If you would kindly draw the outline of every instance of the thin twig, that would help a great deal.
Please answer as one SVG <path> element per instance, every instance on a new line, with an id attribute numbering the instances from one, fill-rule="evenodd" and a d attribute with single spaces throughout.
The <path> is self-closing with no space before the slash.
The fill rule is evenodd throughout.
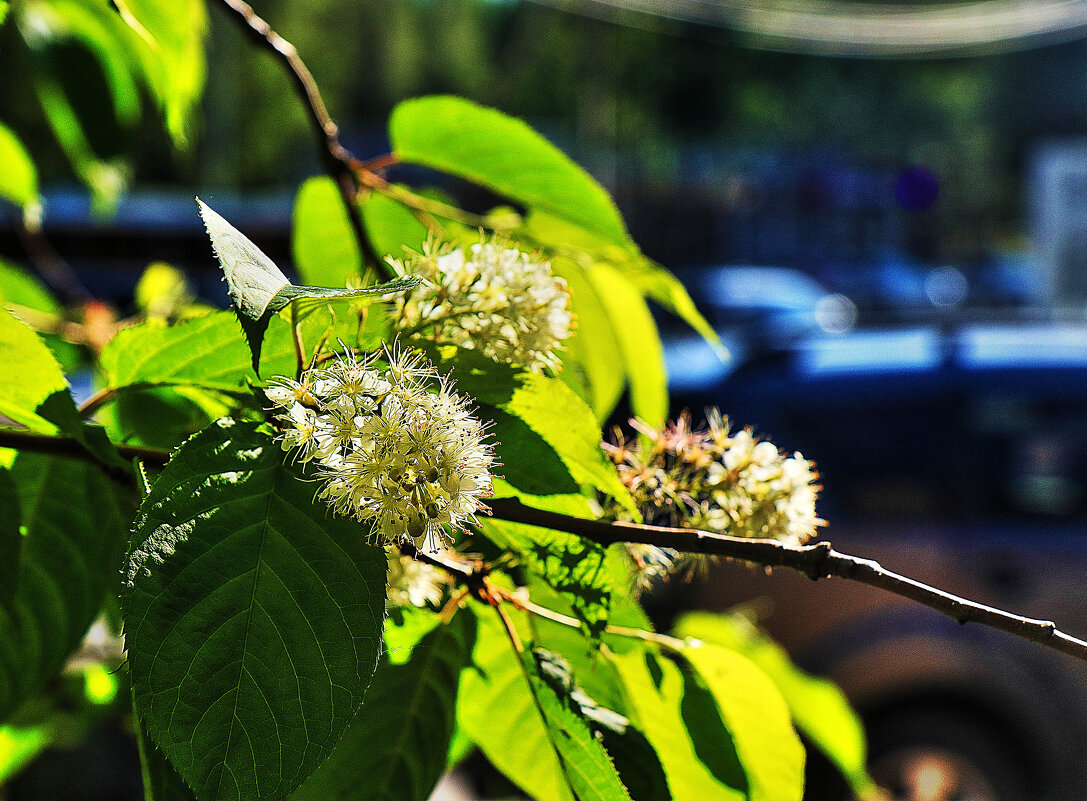
<path id="1" fill-rule="evenodd" d="M 290 75 L 300 98 L 306 106 L 311 123 L 320 141 L 322 159 L 326 171 L 337 185 L 351 226 L 366 262 L 376 265 L 378 270 L 386 269 L 365 229 L 357 201 L 359 187 L 356 176 L 360 162 L 339 141 L 339 129 L 329 114 L 312 75 L 298 54 L 296 48 L 280 36 L 242 0 L 219 0 L 220 4 L 231 12 L 241 28 L 256 44 L 270 52 L 283 63 Z"/>
<path id="2" fill-rule="evenodd" d="M 492 499 L 487 502 L 495 518 L 572 533 L 604 545 L 620 542 L 644 543 L 680 551 L 713 554 L 752 562 L 771 567 L 785 567 L 802 573 L 814 580 L 833 577 L 842 578 L 876 587 L 917 602 L 948 616 L 963 624 L 971 622 L 1001 630 L 1087 661 L 1087 642 L 1060 631 L 1053 621 L 1028 618 L 968 600 L 886 569 L 875 561 L 836 552 L 828 541 L 806 546 L 789 546 L 773 540 L 739 538 L 690 529 L 670 528 L 622 522 L 609 522 L 586 520 L 526 506 L 515 499 Z"/>
<path id="3" fill-rule="evenodd" d="M 620 542 L 643 543 L 681 551 L 713 554 L 773 567 L 784 567 L 803 573 L 813 580 L 836 577 L 870 585 L 917 602 L 963 623 L 972 622 L 998 629 L 1087 661 L 1087 642 L 1060 631 L 1052 621 L 1029 618 L 965 599 L 886 569 L 873 560 L 836 552 L 828 541 L 806 546 L 788 546 L 774 540 L 738 538 L 704 531 L 628 523 L 587 520 L 527 506 L 514 498 L 488 499 L 493 518 L 567 532 L 604 545 Z M 73 439 L 18 430 L 0 429 L 0 447 L 47 453 L 95 462 L 94 457 Z M 400 546 L 402 552 L 481 585 L 476 595 L 493 594 L 494 583 L 487 581 L 487 566 L 481 562 L 468 564 L 421 552 L 408 542 Z M 163 466 L 171 455 L 168 451 L 119 445 L 117 450 L 126 458 L 139 458 L 150 465 Z"/>

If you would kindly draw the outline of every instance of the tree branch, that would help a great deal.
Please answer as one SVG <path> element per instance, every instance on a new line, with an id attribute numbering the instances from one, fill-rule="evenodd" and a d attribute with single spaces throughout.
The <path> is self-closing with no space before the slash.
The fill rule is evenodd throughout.
<path id="1" fill-rule="evenodd" d="M 98 460 L 75 439 L 41 434 L 24 430 L 0 428 L 0 448 L 9 448 L 18 450 L 59 456 L 99 464 Z M 125 459 L 138 458 L 147 463 L 164 467 L 171 454 L 164 450 L 134 446 L 116 445 L 117 452 Z"/>
<path id="2" fill-rule="evenodd" d="M 325 170 L 337 185 L 349 220 L 365 261 L 375 266 L 389 278 L 394 277 L 389 272 L 366 232 L 357 202 L 359 187 L 357 175 L 362 163 L 339 142 L 339 129 L 329 114 L 312 75 L 298 54 L 295 47 L 272 30 L 269 24 L 255 13 L 249 5 L 241 0 L 219 0 L 220 5 L 227 9 L 246 35 L 259 46 L 271 53 L 283 63 L 293 81 L 297 93 L 305 105 L 312 125 L 318 137 Z"/>
<path id="3" fill-rule="evenodd" d="M 753 562 L 764 566 L 788 568 L 802 573 L 814 580 L 833 577 L 843 578 L 876 587 L 917 602 L 948 616 L 963 624 L 971 622 L 1001 630 L 1087 661 L 1087 642 L 1060 631 L 1052 621 L 1028 618 L 974 602 L 888 570 L 875 561 L 836 552 L 828 541 L 805 546 L 788 546 L 777 541 L 732 537 L 703 531 L 628 523 L 585 520 L 526 506 L 515 499 L 492 499 L 487 502 L 495 518 L 571 533 L 604 545 L 620 542 L 644 543 L 680 551 L 712 554 Z"/>
<path id="4" fill-rule="evenodd" d="M 792 569 L 814 580 L 835 577 L 866 584 L 914 601 L 946 615 L 962 624 L 972 622 L 991 627 L 1087 661 L 1087 642 L 1059 630 L 1054 622 L 1029 618 L 971 601 L 886 569 L 875 561 L 836 552 L 828 541 L 806 546 L 789 546 L 774 540 L 733 537 L 704 531 L 630 523 L 588 520 L 526 506 L 516 499 L 500 498 L 488 500 L 493 518 L 574 534 L 603 545 L 625 542 L 643 543 L 680 551 L 713 554 L 768 566 Z M 74 439 L 0 428 L 0 446 L 91 461 L 95 459 Z M 486 585 L 486 566 L 467 565 L 419 552 L 413 545 L 401 545 L 401 551 L 454 574 L 464 582 Z M 164 466 L 171 454 L 165 450 L 118 445 L 122 457 L 139 458 L 151 465 Z"/>

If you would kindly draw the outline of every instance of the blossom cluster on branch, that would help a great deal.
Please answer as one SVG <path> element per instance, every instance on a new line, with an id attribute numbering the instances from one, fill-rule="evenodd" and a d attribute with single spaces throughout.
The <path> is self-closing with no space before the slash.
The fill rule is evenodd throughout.
<path id="1" fill-rule="evenodd" d="M 423 278 L 423 285 L 397 298 L 398 329 L 410 334 L 421 334 L 428 339 L 478 351 L 497 362 L 519 365 L 536 372 L 561 368 L 559 352 L 563 341 L 571 335 L 573 322 L 569 292 L 563 279 L 553 275 L 550 263 L 538 255 L 531 255 L 495 236 L 465 248 L 427 242 L 419 253 L 412 253 L 405 260 L 388 259 L 389 265 L 401 276 L 411 275 Z"/>
<path id="2" fill-rule="evenodd" d="M 468 402 L 420 353 L 394 348 L 384 353 L 388 366 L 380 369 L 377 352 L 358 358 L 352 350 L 344 350 L 326 366 L 304 371 L 300 381 L 285 377 L 274 377 L 265 391 L 281 429 L 280 444 L 302 462 L 314 462 L 321 485 L 318 495 L 338 513 L 372 525 L 374 540 L 392 544 L 407 534 L 421 550 L 434 551 L 449 538 L 443 527 L 460 528 L 484 507 L 479 499 L 491 491 L 492 446 L 484 442 L 484 427 L 469 411 Z"/>
<path id="3" fill-rule="evenodd" d="M 603 443 L 646 524 L 687 528 L 744 537 L 774 539 L 789 545 L 804 545 L 825 522 L 816 515 L 817 477 L 813 464 L 798 453 L 787 457 L 772 442 L 757 440 L 748 428 L 732 432 L 728 421 L 715 409 L 707 410 L 708 426 L 695 429 L 688 412 L 658 430 L 637 419 L 630 422 L 640 436 L 629 439 L 616 429 L 613 443 Z M 649 545 L 628 545 L 641 585 L 665 577 L 677 567 L 678 552 Z M 615 520 L 630 519 L 629 513 L 612 501 L 605 513 Z"/>

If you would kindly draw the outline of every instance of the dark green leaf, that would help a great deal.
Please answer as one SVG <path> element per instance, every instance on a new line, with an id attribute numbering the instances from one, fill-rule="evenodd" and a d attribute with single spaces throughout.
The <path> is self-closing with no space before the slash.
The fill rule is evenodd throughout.
<path id="1" fill-rule="evenodd" d="M 0 608 L 11 612 L 19 575 L 20 556 L 22 551 L 23 534 L 20 529 L 21 517 L 16 487 L 8 469 L 0 469 Z"/>
<path id="2" fill-rule="evenodd" d="M 389 134 L 394 152 L 401 161 L 431 167 L 481 184 L 512 200 L 543 210 L 579 225 L 615 245 L 628 245 L 630 240 L 618 211 L 605 190 L 587 173 L 557 148 L 523 122 L 494 110 L 453 96 L 432 96 L 405 101 L 394 109 L 389 122 Z"/>
<path id="3" fill-rule="evenodd" d="M 676 665 L 649 650 L 640 649 L 612 657 L 613 664 L 617 667 L 627 694 L 631 721 L 646 737 L 656 752 L 666 776 L 672 798 L 712 801 L 746 801 L 748 797 L 746 784 L 731 737 L 721 725 L 718 716 L 714 726 L 696 727 L 684 718 L 704 712 L 684 703 L 690 684 Z M 695 698 L 703 702 L 709 699 L 711 716 L 716 716 L 710 694 L 703 692 Z"/>
<path id="4" fill-rule="evenodd" d="M 362 269 L 362 256 L 344 206 L 340 192 L 333 180 L 325 175 L 307 179 L 299 188 L 295 198 L 292 220 L 292 251 L 296 268 L 301 279 L 309 284 L 330 287 L 345 287 L 349 279 L 357 279 Z"/>
<path id="5" fill-rule="evenodd" d="M 155 483 L 137 517 L 122 595 L 128 657 L 137 704 L 151 736 L 202 801 L 283 797 L 297 787 L 329 754 L 357 710 L 375 668 L 380 648 L 387 560 L 383 548 L 365 544 L 366 531 L 355 522 L 333 516 L 314 500 L 313 485 L 283 463 L 283 453 L 265 430 L 252 424 L 221 420 L 182 445 Z"/>
<path id="6" fill-rule="evenodd" d="M 409 659 L 394 664 L 385 658 L 379 666 L 361 710 L 325 764 L 291 797 L 292 801 L 348 801 L 359 797 L 359 788 L 365 787 L 367 801 L 426 801 L 445 770 L 447 753 L 453 732 L 459 673 L 468 665 L 474 643 L 476 624 L 474 616 L 466 612 L 456 615 L 449 624 L 439 625 L 422 638 L 411 651 Z"/>
<path id="7" fill-rule="evenodd" d="M 688 641 L 688 647 L 681 652 L 682 656 L 694 669 L 708 691 L 706 700 L 713 699 L 726 730 L 731 734 L 738 758 L 746 777 L 749 801 L 799 801 L 804 793 L 804 749 L 792 726 L 787 705 L 769 678 L 751 661 L 737 652 L 711 645 Z M 688 704 L 685 696 L 684 707 L 706 720 L 705 727 L 691 728 L 691 714 L 686 715 L 697 752 L 707 761 L 703 752 L 708 738 L 698 736 L 705 730 L 714 730 L 718 720 L 710 713 L 711 703 Z M 688 685 L 687 696 L 695 691 Z"/>
<path id="8" fill-rule="evenodd" d="M 192 791 L 163 754 L 148 737 L 145 726 L 138 713 L 134 709 L 134 724 L 140 759 L 145 801 L 194 801 L 195 797 Z"/>
<path id="9" fill-rule="evenodd" d="M 114 591 L 129 517 L 123 499 L 97 466 L 83 462 L 21 452 L 12 470 L 26 534 L 22 542 L 18 581 L 10 607 L 13 615 L 0 608 L 0 721 L 6 718 L 21 702 L 37 691 L 60 670 L 69 655 L 77 648 L 108 594 Z"/>
<path id="10" fill-rule="evenodd" d="M 859 719 L 840 690 L 831 682 L 808 675 L 793 664 L 784 650 L 740 616 L 728 616 L 705 613 L 688 613 L 678 621 L 676 636 L 695 638 L 728 649 L 734 650 L 752 660 L 774 683 L 788 705 L 794 722 L 801 732 L 838 767 L 859 798 L 866 795 L 874 785 L 866 770 L 867 753 L 864 732 Z"/>

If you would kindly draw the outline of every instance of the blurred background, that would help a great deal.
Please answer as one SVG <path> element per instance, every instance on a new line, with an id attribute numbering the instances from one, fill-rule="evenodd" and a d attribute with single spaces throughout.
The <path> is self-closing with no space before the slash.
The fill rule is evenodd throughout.
<path id="1" fill-rule="evenodd" d="M 718 405 L 733 421 L 817 461 L 825 488 L 820 509 L 834 545 L 949 590 L 1017 612 L 1051 618 L 1074 635 L 1087 635 L 1087 177 L 1087 4 L 1081 2 L 873 3 L 822 0 L 733 3 L 704 0 L 263 0 L 254 9 L 296 47 L 315 76 L 346 146 L 364 160 L 388 152 L 384 121 L 397 101 L 424 93 L 453 92 L 525 118 L 609 188 L 644 252 L 678 274 L 731 351 L 726 363 L 680 323 L 661 315 L 675 411 Z M 740 608 L 784 643 L 801 665 L 838 681 L 866 720 L 874 772 L 896 798 L 923 801 L 1072 801 L 1087 795 L 1087 673 L 1071 660 L 995 632 L 973 630 L 862 588 L 719 565 L 703 583 L 665 586 L 655 612 L 665 617 L 682 607 Z M 207 88 L 187 150 L 177 152 L 154 114 L 121 122 L 97 111 L 112 102 L 108 77 L 83 44 L 61 38 L 46 47 L 49 81 L 67 96 L 99 164 L 99 199 L 127 181 L 112 213 L 73 180 L 70 162 L 33 93 L 17 80 L 0 80 L 1 116 L 33 151 L 43 189 L 42 240 L 26 235 L 13 208 L 0 226 L 0 257 L 47 270 L 65 263 L 93 294 L 127 310 L 146 265 L 163 260 L 184 269 L 201 298 L 222 305 L 226 294 L 191 197 L 199 193 L 287 268 L 294 190 L 321 169 L 309 124 L 279 65 L 245 41 L 232 22 L 210 10 Z M 14 25 L 0 28 L 2 75 L 27 74 L 44 52 L 17 46 Z M 47 798 L 48 761 L 6 791 L 9 799 Z M 846 797 L 829 768 L 811 760 L 810 798 Z M 99 797 L 132 797 L 131 775 Z"/>

